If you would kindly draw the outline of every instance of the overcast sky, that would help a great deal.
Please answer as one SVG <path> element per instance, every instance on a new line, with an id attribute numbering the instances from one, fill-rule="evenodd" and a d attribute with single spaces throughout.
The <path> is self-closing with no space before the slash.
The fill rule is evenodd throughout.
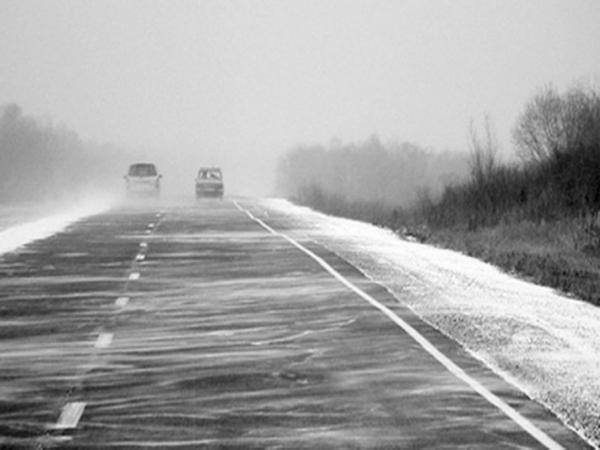
<path id="1" fill-rule="evenodd" d="M 464 149 L 470 120 L 489 112 L 504 146 L 510 148 L 510 129 L 527 99 L 540 87 L 550 82 L 560 89 L 576 81 L 599 83 L 600 77 L 600 0 L 350 1 L 277 1 L 110 1 L 0 0 L 0 103 L 17 102 L 26 113 L 69 126 L 85 138 L 170 152 L 174 160 L 187 160 L 191 166 L 212 163 L 261 175 L 249 184 L 266 190 L 275 155 L 298 143 L 363 140 L 374 132 L 385 140 L 409 141 L 439 149 Z"/>

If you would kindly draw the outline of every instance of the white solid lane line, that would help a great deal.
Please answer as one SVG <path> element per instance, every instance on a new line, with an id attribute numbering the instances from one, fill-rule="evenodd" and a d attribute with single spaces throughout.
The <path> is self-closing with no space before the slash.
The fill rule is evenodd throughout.
<path id="1" fill-rule="evenodd" d="M 129 275 L 129 280 L 138 280 L 140 277 L 140 273 L 138 272 L 134 272 Z"/>
<path id="2" fill-rule="evenodd" d="M 512 420 L 531 436 L 548 449 L 557 450 L 564 448 L 531 422 L 469 375 L 440 351 L 414 328 L 398 316 L 391 310 L 357 287 L 345 278 L 323 259 L 290 237 L 283 233 L 275 230 L 260 219 L 256 217 L 249 211 L 240 206 L 234 199 L 233 204 L 242 212 L 269 232 L 284 239 L 314 260 L 324 269 L 340 282 L 374 307 L 378 309 L 403 330 L 450 372 L 465 383 L 490 403 L 496 407 Z"/>
<path id="3" fill-rule="evenodd" d="M 126 306 L 129 301 L 129 297 L 125 296 L 120 296 L 122 297 L 118 297 L 115 302 L 116 306 L 121 307 L 122 307 Z"/>
<path id="4" fill-rule="evenodd" d="M 83 413 L 87 402 L 70 402 L 65 405 L 62 410 L 59 418 L 56 424 L 51 427 L 52 429 L 59 430 L 63 430 L 76 428 Z"/>
<path id="5" fill-rule="evenodd" d="M 100 333 L 98 336 L 96 341 L 94 345 L 97 348 L 106 348 L 110 346 L 112 342 L 113 338 L 113 333 Z"/>

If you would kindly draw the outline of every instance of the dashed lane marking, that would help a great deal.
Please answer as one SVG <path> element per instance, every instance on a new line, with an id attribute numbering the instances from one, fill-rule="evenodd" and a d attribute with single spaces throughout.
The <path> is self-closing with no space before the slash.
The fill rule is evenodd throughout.
<path id="1" fill-rule="evenodd" d="M 127 305 L 129 301 L 129 297 L 125 296 L 120 296 L 122 297 L 118 297 L 115 302 L 116 306 L 121 307 L 123 307 Z"/>
<path id="2" fill-rule="evenodd" d="M 242 207 L 234 200 L 234 204 L 238 209 L 273 235 L 281 237 L 314 260 L 325 270 L 341 283 L 360 297 L 379 310 L 402 329 L 426 351 L 455 376 L 465 383 L 486 400 L 501 411 L 531 436 L 548 449 L 555 450 L 562 450 L 563 447 L 531 422 L 469 375 L 439 350 L 415 329 L 392 311 L 346 279 L 323 259 L 286 234 L 277 231 L 260 219 L 256 217 L 248 210 Z"/>
<path id="3" fill-rule="evenodd" d="M 54 424 L 51 428 L 55 430 L 63 430 L 72 429 L 76 428 L 83 413 L 87 402 L 70 402 L 65 404 L 62 410 L 59 418 L 56 424 Z"/>
<path id="4" fill-rule="evenodd" d="M 112 342 L 113 338 L 113 333 L 100 333 L 98 336 L 96 341 L 94 345 L 97 348 L 106 348 L 110 346 Z"/>
<path id="5" fill-rule="evenodd" d="M 78 428 L 77 427 L 86 406 L 86 402 L 69 402 L 63 406 L 60 416 L 56 424 L 51 425 L 49 428 L 59 431 Z M 114 333 L 102 333 L 98 335 L 93 347 L 100 349 L 109 347 L 113 341 Z M 129 301 L 129 297 L 125 296 L 119 296 L 115 302 L 116 306 L 123 307 L 127 305 Z M 141 277 L 139 272 L 133 272 L 128 276 L 129 280 L 137 280 Z M 146 233 L 150 234 L 155 227 L 154 222 L 147 225 Z M 146 258 L 144 253 L 138 253 L 135 258 L 136 261 L 142 261 Z M 144 241 L 139 244 L 140 248 L 144 250 L 148 248 L 148 243 Z M 157 213 L 155 217 L 160 218 L 161 213 Z"/>

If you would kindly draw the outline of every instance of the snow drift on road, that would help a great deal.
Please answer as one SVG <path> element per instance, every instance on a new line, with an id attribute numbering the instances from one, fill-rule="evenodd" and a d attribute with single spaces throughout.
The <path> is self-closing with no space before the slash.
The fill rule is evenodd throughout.
<path id="1" fill-rule="evenodd" d="M 265 220 L 280 215 L 287 217 L 309 237 L 343 257 L 373 279 L 389 288 L 399 300 L 407 305 L 426 321 L 461 343 L 470 352 L 534 399 L 544 404 L 569 425 L 596 445 L 600 445 L 600 308 L 517 278 L 479 260 L 459 253 L 401 239 L 391 231 L 353 220 L 332 217 L 280 200 L 265 200 L 262 204 L 266 211 Z"/>
<path id="2" fill-rule="evenodd" d="M 30 242 L 48 237 L 61 231 L 71 224 L 87 216 L 99 213 L 108 208 L 110 204 L 106 201 L 94 201 L 70 208 L 63 212 L 55 214 L 39 219 L 10 227 L 0 231 L 0 254 L 12 251 Z"/>

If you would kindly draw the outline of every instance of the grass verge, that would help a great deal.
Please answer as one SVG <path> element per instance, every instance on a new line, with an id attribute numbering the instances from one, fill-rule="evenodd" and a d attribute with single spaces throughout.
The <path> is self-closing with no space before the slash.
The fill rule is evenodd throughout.
<path id="1" fill-rule="evenodd" d="M 506 223 L 470 230 L 466 227 L 443 228 L 431 229 L 406 219 L 411 216 L 390 207 L 367 202 L 355 202 L 321 196 L 305 198 L 300 203 L 326 213 L 367 222 L 392 229 L 402 238 L 415 238 L 424 243 L 458 251 L 485 261 L 513 274 L 520 276 L 538 284 L 553 288 L 596 305 L 600 305 L 600 229 L 581 219 L 575 218 L 539 223 L 525 221 Z"/>
<path id="2" fill-rule="evenodd" d="M 456 250 L 495 265 L 508 272 L 522 276 L 538 284 L 558 289 L 565 293 L 584 300 L 596 305 L 600 305 L 600 251 L 595 243 L 595 238 L 585 231 L 576 219 L 559 222 L 537 224 L 526 222 L 478 229 L 474 231 L 440 230 L 430 234 L 425 241 L 428 243 Z"/>

